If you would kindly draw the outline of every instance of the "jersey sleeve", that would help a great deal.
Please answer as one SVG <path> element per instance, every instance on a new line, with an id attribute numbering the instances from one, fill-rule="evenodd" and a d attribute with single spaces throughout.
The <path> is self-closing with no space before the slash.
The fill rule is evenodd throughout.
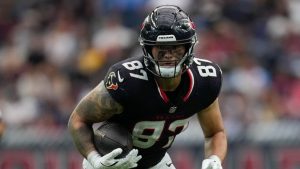
<path id="1" fill-rule="evenodd" d="M 125 105 L 129 103 L 138 96 L 140 95 L 142 88 L 140 87 L 146 84 L 147 84 L 148 78 L 148 74 L 143 70 L 144 66 L 141 60 L 140 60 L 132 58 L 120 62 L 115 64 L 116 65 L 111 66 L 106 75 L 104 79 L 104 83 L 106 88 L 112 97 L 119 103 L 124 106 Z"/>
<path id="2" fill-rule="evenodd" d="M 204 96 L 206 101 L 205 105 L 208 106 L 214 102 L 218 97 L 222 87 L 222 79 L 223 81 L 222 75 L 222 71 L 220 67 L 216 64 L 208 60 L 201 59 L 197 58 L 196 57 L 194 61 L 195 65 L 194 68 L 198 75 L 197 78 L 199 82 L 199 88 L 198 93 Z"/>
<path id="3" fill-rule="evenodd" d="M 123 105 L 125 103 L 127 95 L 126 85 L 123 84 L 126 83 L 126 77 L 125 77 L 121 66 L 117 64 L 110 67 L 104 79 L 104 84 L 107 90 L 112 97 L 119 103 Z"/>
<path id="4" fill-rule="evenodd" d="M 211 63 L 211 65 L 215 68 L 216 72 L 216 77 L 211 80 L 210 85 L 211 83 L 211 88 L 210 90 L 212 91 L 213 101 L 219 96 L 222 86 L 222 82 L 223 80 L 222 75 L 222 71 L 220 67 L 216 64 L 215 63 Z"/>

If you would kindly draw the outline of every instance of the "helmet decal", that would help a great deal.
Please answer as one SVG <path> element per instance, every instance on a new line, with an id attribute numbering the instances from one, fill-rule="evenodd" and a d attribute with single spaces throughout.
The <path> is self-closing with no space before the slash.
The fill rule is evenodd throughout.
<path id="1" fill-rule="evenodd" d="M 176 37 L 173 35 L 158 35 L 156 41 L 159 42 L 171 42 L 169 41 L 173 42 L 171 41 L 176 41 Z"/>

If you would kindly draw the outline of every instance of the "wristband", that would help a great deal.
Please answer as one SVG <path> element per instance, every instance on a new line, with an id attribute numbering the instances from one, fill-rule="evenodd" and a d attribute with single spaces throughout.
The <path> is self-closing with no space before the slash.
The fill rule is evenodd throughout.
<path id="1" fill-rule="evenodd" d="M 92 165 L 93 166 L 95 166 L 95 164 L 97 160 L 97 159 L 101 157 L 99 153 L 96 151 L 92 151 L 88 154 L 87 159 Z"/>

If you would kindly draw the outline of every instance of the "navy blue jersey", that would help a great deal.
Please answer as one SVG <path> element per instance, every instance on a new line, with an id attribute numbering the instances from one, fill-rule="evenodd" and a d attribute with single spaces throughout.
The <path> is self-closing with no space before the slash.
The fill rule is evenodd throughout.
<path id="1" fill-rule="evenodd" d="M 158 163 L 163 157 L 167 150 L 172 144 L 176 135 L 183 131 L 188 126 L 188 118 L 212 104 L 218 96 L 220 91 L 222 79 L 222 74 L 220 68 L 215 64 L 209 61 L 197 58 L 194 59 L 194 63 L 191 66 L 182 76 L 181 83 L 174 92 L 165 92 L 160 88 L 156 82 L 153 74 L 147 70 L 143 62 L 143 57 L 134 57 L 117 63 L 110 68 L 104 80 L 104 84 L 112 97 L 123 106 L 124 110 L 121 114 L 115 115 L 109 120 L 120 123 L 131 132 L 133 137 L 134 147 L 138 149 L 142 157 L 138 164 L 138 168 L 148 168 Z"/>

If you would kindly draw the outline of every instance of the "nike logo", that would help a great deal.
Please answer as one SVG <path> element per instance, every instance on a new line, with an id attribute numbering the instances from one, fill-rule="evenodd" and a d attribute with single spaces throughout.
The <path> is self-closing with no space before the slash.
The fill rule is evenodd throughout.
<path id="1" fill-rule="evenodd" d="M 172 164 L 173 163 L 166 163 L 166 164 L 169 168 Z"/>
<path id="2" fill-rule="evenodd" d="M 117 72 L 118 76 L 118 79 L 120 83 L 124 81 L 124 78 L 121 77 L 119 71 Z"/>

